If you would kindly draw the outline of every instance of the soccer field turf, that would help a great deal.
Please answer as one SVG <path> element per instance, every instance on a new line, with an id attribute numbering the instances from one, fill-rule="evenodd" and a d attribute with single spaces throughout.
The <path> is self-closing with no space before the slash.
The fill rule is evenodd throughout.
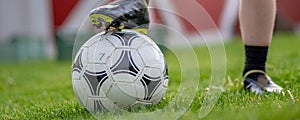
<path id="1" fill-rule="evenodd" d="M 244 119 L 249 119 L 254 120 L 258 119 L 283 120 L 300 120 L 300 46 L 300 36 L 296 36 L 291 34 L 280 34 L 275 36 L 272 42 L 268 58 L 267 71 L 274 81 L 283 87 L 285 94 L 269 94 L 257 95 L 244 91 L 242 87 L 242 79 L 241 72 L 243 67 L 244 55 L 242 42 L 238 39 L 225 44 L 226 54 L 226 73 L 224 89 L 220 97 L 212 110 L 204 119 L 235 119 L 239 120 Z M 92 119 L 95 118 L 79 104 L 74 94 L 71 79 L 71 62 L 62 62 L 41 61 L 37 62 L 0 64 L 0 119 Z M 211 68 L 210 55 L 207 47 L 203 46 L 195 46 L 195 51 L 197 55 L 201 72 L 199 80 L 199 89 L 188 110 L 180 119 L 184 120 L 188 119 L 198 119 L 198 113 L 203 99 L 205 95 L 205 90 L 208 86 L 210 78 L 210 72 Z M 169 68 L 170 81 L 166 96 L 162 103 L 149 110 L 158 109 L 163 107 L 174 98 L 180 84 L 180 69 L 175 55 L 167 51 L 165 55 Z M 211 47 L 219 47 L 217 44 Z"/>

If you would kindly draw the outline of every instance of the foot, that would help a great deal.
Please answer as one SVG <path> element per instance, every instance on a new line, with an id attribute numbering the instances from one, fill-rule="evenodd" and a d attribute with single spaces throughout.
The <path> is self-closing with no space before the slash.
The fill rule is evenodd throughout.
<path id="1" fill-rule="evenodd" d="M 248 90 L 257 94 L 261 94 L 265 92 L 265 91 L 270 92 L 282 93 L 282 88 L 271 80 L 271 79 L 264 71 L 258 70 L 249 70 L 244 76 L 244 88 Z"/>
<path id="2" fill-rule="evenodd" d="M 96 8 L 91 11 L 89 16 L 91 21 L 92 21 L 92 24 L 98 28 L 102 28 L 107 31 L 112 31 L 117 30 L 119 31 L 123 29 L 131 29 L 144 34 L 147 34 L 149 23 L 148 8 L 148 4 L 146 0 L 118 0 L 103 6 Z"/>

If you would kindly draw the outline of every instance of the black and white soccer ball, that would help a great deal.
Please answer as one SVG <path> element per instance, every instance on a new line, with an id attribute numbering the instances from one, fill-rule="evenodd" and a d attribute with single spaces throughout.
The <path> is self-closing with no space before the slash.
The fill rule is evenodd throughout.
<path id="1" fill-rule="evenodd" d="M 155 43 L 147 36 L 131 30 L 123 30 L 119 32 L 110 32 L 106 33 L 104 32 L 97 34 L 91 38 L 85 43 L 81 47 L 77 53 L 72 68 L 72 83 L 75 94 L 80 102 L 88 111 L 93 112 L 112 111 L 144 105 L 154 105 L 159 103 L 162 99 L 166 92 L 168 84 L 168 79 L 167 66 L 163 54 Z"/>

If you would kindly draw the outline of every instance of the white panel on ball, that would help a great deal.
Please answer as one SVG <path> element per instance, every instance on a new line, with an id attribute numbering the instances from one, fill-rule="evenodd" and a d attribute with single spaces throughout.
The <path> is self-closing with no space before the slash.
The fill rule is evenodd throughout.
<path id="1" fill-rule="evenodd" d="M 153 47 L 154 46 L 150 44 L 148 45 L 147 45 L 139 49 L 138 50 L 139 53 L 142 57 L 143 61 L 145 65 L 145 66 L 156 67 L 154 66 L 161 67 L 162 67 L 164 59 L 164 58 L 161 57 L 159 52 Z"/>
<path id="2" fill-rule="evenodd" d="M 88 57 L 89 63 L 106 63 L 107 60 L 110 55 L 114 52 L 115 48 L 112 44 L 107 41 L 103 40 L 99 41 L 98 41 L 93 44 L 92 45 L 88 47 Z"/>
<path id="3" fill-rule="evenodd" d="M 134 103 L 135 103 L 136 99 L 134 97 L 130 96 L 126 93 L 122 91 L 123 90 L 118 87 L 120 86 L 116 84 L 118 83 L 114 83 L 112 87 L 107 95 L 108 97 L 113 103 L 121 108 L 125 108 L 129 106 Z"/>

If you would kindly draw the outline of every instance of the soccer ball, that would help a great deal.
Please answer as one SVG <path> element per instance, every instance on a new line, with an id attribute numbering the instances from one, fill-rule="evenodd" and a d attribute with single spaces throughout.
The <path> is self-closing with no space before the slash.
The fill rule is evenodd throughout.
<path id="1" fill-rule="evenodd" d="M 83 44 L 77 53 L 72 68 L 72 83 L 75 94 L 80 102 L 88 111 L 93 112 L 112 111 L 139 106 L 154 105 L 159 103 L 162 99 L 166 92 L 168 83 L 168 79 L 167 66 L 163 54 L 155 43 L 147 36 L 130 30 L 124 30 L 117 32 L 104 32 L 97 34 L 91 38 L 85 43 Z"/>

